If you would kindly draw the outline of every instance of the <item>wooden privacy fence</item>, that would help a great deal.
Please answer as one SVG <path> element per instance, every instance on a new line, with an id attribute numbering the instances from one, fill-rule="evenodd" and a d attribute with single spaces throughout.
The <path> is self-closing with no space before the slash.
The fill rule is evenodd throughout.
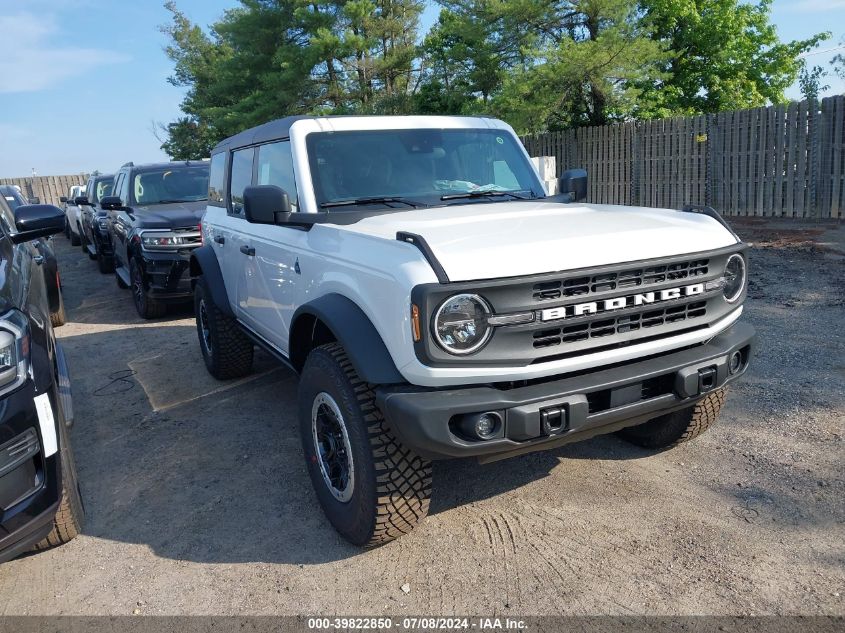
<path id="1" fill-rule="evenodd" d="M 17 178 L 0 178 L 0 184 L 6 184 L 19 186 L 25 198 L 38 197 L 42 203 L 60 205 L 59 197 L 67 196 L 71 186 L 76 185 L 86 185 L 88 174 L 81 173 L 74 175 L 52 176 L 41 176 Z"/>
<path id="2" fill-rule="evenodd" d="M 549 133 L 522 138 L 530 156 L 556 156 L 558 174 L 571 167 L 585 167 L 589 176 L 588 202 L 679 208 L 688 203 L 707 204 L 728 215 L 816 218 L 842 218 L 845 214 L 845 96 L 836 96 L 814 103 L 803 102 L 693 117 L 643 121 Z"/>

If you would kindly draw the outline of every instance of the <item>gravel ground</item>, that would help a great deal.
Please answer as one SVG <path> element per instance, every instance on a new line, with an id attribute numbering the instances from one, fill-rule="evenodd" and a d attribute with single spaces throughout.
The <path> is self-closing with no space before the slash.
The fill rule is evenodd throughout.
<path id="1" fill-rule="evenodd" d="M 845 518 L 843 468 L 845 425 L 845 324 L 844 226 L 766 231 L 753 223 L 740 226 L 739 232 L 755 242 L 747 317 L 758 328 L 759 348 L 749 375 L 733 388 L 719 424 L 693 443 L 658 455 L 609 437 L 483 466 L 470 461 L 440 463 L 435 471 L 431 516 L 413 533 L 377 550 L 361 551 L 341 541 L 322 516 L 303 465 L 295 421 L 296 377 L 262 355 L 255 376 L 222 384 L 206 376 L 190 312 L 180 311 L 146 323 L 136 317 L 129 296 L 62 237 L 56 238 L 70 323 L 58 331 L 71 367 L 77 420 L 72 435 L 88 517 L 85 533 L 66 546 L 0 565 L 0 614 L 516 614 L 845 614 Z"/>

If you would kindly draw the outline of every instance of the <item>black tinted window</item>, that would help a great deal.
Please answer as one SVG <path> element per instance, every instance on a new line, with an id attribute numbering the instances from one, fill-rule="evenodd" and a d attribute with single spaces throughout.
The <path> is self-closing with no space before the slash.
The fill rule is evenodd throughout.
<path id="1" fill-rule="evenodd" d="M 245 149 L 233 152 L 232 156 L 231 177 L 230 181 L 231 209 L 232 213 L 239 215 L 243 215 L 243 192 L 246 187 L 252 185 L 252 168 L 253 164 L 254 148 Z"/>
<path id="2" fill-rule="evenodd" d="M 151 205 L 206 200 L 208 193 L 209 169 L 207 164 L 196 166 L 176 166 L 146 171 L 134 174 L 132 181 L 132 194 L 137 205 Z"/>
<path id="3" fill-rule="evenodd" d="M 114 181 L 112 177 L 96 180 L 93 184 L 92 189 L 89 193 L 89 202 L 94 203 L 98 203 L 103 198 L 112 195 L 112 189 Z"/>

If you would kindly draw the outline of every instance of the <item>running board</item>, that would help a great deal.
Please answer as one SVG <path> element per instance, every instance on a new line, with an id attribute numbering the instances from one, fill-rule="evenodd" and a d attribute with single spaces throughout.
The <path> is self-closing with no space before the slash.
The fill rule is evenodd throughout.
<path id="1" fill-rule="evenodd" d="M 131 279 L 128 270 L 124 267 L 115 267 L 115 273 L 121 280 L 126 286 L 131 286 Z"/>
<path id="2" fill-rule="evenodd" d="M 89 254 L 93 256 L 97 256 L 97 252 L 93 245 L 87 244 L 86 244 L 86 249 Z"/>
<path id="3" fill-rule="evenodd" d="M 285 354 L 262 336 L 241 322 L 236 320 L 236 322 L 241 331 L 256 344 L 293 372 L 297 374 L 299 373 Z"/>

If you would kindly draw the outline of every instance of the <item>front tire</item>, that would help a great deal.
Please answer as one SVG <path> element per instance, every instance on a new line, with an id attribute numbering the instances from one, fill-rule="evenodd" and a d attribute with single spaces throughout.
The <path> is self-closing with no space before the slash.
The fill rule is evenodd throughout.
<path id="1" fill-rule="evenodd" d="M 57 311 L 50 314 L 51 323 L 54 328 L 62 326 L 66 323 L 67 319 L 62 293 L 59 287 L 59 306 Z"/>
<path id="2" fill-rule="evenodd" d="M 194 296 L 195 316 L 200 347 L 207 369 L 211 375 L 220 380 L 239 378 L 252 372 L 254 345 L 239 327 L 235 319 L 224 314 L 214 303 L 204 277 L 200 277 L 197 281 Z"/>
<path id="3" fill-rule="evenodd" d="M 313 349 L 307 359 L 301 376 L 298 398 L 300 430 L 309 475 L 322 508 L 334 528 L 346 539 L 355 545 L 372 547 L 386 543 L 411 531 L 428 513 L 431 491 L 431 463 L 406 448 L 391 431 L 376 404 L 372 387 L 359 378 L 342 347 L 335 342 Z"/>
<path id="4" fill-rule="evenodd" d="M 689 441 L 697 437 L 704 432 L 715 422 L 726 399 L 727 389 L 721 388 L 710 393 L 691 407 L 655 418 L 637 426 L 626 428 L 616 432 L 619 436 L 629 442 L 642 447 L 652 449 L 667 449 Z"/>
<path id="5" fill-rule="evenodd" d="M 145 319 L 151 319 L 163 316 L 166 312 L 166 305 L 149 297 L 147 287 L 146 279 L 142 269 L 137 259 L 133 257 L 130 261 L 130 269 L 131 287 L 134 304 L 139 315 Z"/>
<path id="6" fill-rule="evenodd" d="M 81 240 L 79 235 L 78 234 L 73 232 L 73 230 L 69 229 L 69 235 L 72 247 L 73 246 L 80 246 L 81 244 Z"/>
<path id="7" fill-rule="evenodd" d="M 97 259 L 98 269 L 101 274 L 106 274 L 113 273 L 115 269 L 114 262 L 113 258 L 103 254 L 101 249 L 98 248 L 97 253 Z"/>
<path id="8" fill-rule="evenodd" d="M 61 454 L 62 488 L 61 502 L 53 519 L 53 525 L 50 533 L 32 548 L 37 551 L 41 551 L 67 543 L 78 535 L 82 530 L 84 523 L 84 508 L 79 490 L 73 453 L 66 432 L 61 437 L 66 442 Z"/>

